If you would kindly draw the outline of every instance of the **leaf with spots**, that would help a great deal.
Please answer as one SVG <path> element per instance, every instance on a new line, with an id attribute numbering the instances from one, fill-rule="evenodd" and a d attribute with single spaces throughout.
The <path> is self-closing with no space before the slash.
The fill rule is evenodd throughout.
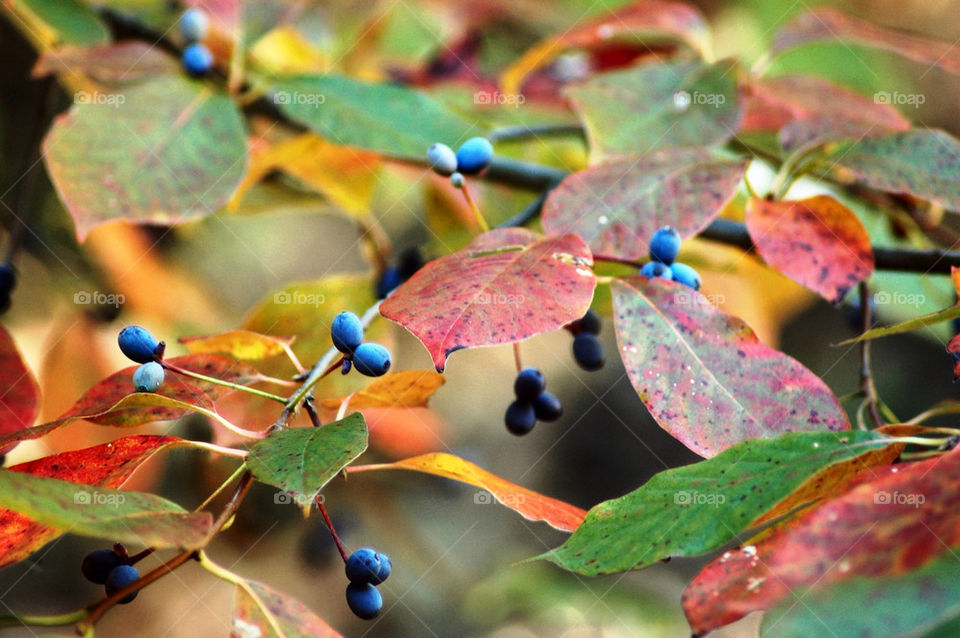
<path id="1" fill-rule="evenodd" d="M 603 164 L 570 175 L 551 191 L 543 207 L 542 218 L 544 230 L 551 235 L 575 233 L 588 242 L 594 253 L 608 254 L 629 259 L 641 258 L 647 254 L 649 238 L 662 225 L 672 225 L 684 237 L 692 237 L 706 227 L 734 195 L 747 167 L 747 161 L 722 158 L 702 148 L 668 149 L 651 154 Z"/>
<path id="2" fill-rule="evenodd" d="M 492 230 L 479 236 L 466 248 L 431 262 L 421 269 L 384 301 L 380 308 L 382 315 L 400 324 L 420 339 L 431 355 L 437 370 L 443 372 L 447 358 L 453 351 L 463 348 L 513 343 L 538 334 L 555 330 L 583 316 L 591 302 L 596 281 L 592 268 L 592 256 L 584 241 L 574 234 L 547 238 L 522 228 Z"/>
<path id="3" fill-rule="evenodd" d="M 406 370 L 383 376 L 364 388 L 344 397 L 325 399 L 321 404 L 324 410 L 334 413 L 339 410 L 344 401 L 348 401 L 348 408 L 356 410 L 371 408 L 383 408 L 398 407 L 403 408 L 426 407 L 430 398 L 445 382 L 444 376 L 432 370 Z"/>
<path id="4" fill-rule="evenodd" d="M 104 487 L 93 489 L 73 482 L 3 469 L 0 473 L 0 506 L 20 513 L 43 525 L 75 534 L 124 543 L 161 548 L 197 548 L 205 544 L 212 525 L 212 516 L 207 512 L 191 513 L 172 502 L 150 493 L 116 490 Z"/>
<path id="5" fill-rule="evenodd" d="M 611 284 L 617 340 L 630 381 L 659 425 L 697 454 L 708 458 L 739 442 L 759 437 L 769 438 L 791 431 L 845 430 L 850 426 L 845 412 L 824 382 L 794 359 L 761 343 L 747 323 L 714 307 L 705 297 L 675 282 L 636 276 L 616 280 Z"/>
<path id="6" fill-rule="evenodd" d="M 868 432 L 853 431 L 840 434 L 824 432 L 787 434 L 774 439 L 755 439 L 741 443 L 708 460 L 658 473 L 644 485 L 625 496 L 598 504 L 589 511 L 585 521 L 564 544 L 540 556 L 570 571 L 592 576 L 642 568 L 668 557 L 698 555 L 714 550 L 738 538 L 741 534 L 800 506 L 833 494 L 869 467 L 891 463 L 903 448 L 888 437 Z"/>
<path id="7" fill-rule="evenodd" d="M 29 428 L 37 417 L 40 400 L 40 390 L 34 377 L 23 361 L 12 336 L 0 325 L 0 437 Z M 15 443 L 0 443 L 0 453 L 4 453 L 13 447 Z"/>
<path id="8" fill-rule="evenodd" d="M 360 455 L 367 447 L 368 433 L 363 416 L 355 413 L 339 421 L 319 427 L 289 428 L 274 432 L 251 446 L 246 464 L 257 480 L 294 495 L 299 499 L 311 499 L 350 462 Z"/>
<path id="9" fill-rule="evenodd" d="M 302 603 L 261 583 L 245 579 L 238 583 L 235 594 L 231 636 L 238 638 L 256 637 L 261 638 L 340 638 L 340 634 Z"/>
<path id="10" fill-rule="evenodd" d="M 910 195 L 926 200 L 950 210 L 960 210 L 960 141 L 941 130 L 915 129 L 905 132 L 828 145 L 817 158 L 824 168 L 847 174 L 873 188 L 889 192 Z"/>
<path id="11" fill-rule="evenodd" d="M 170 436 L 134 435 L 119 438 L 111 442 L 84 449 L 60 453 L 10 467 L 9 471 L 59 479 L 73 483 L 96 487 L 119 488 L 136 468 L 160 451 L 190 445 L 189 441 Z M 63 533 L 57 528 L 42 524 L 25 515 L 12 510 L 0 508 L 0 567 L 20 561 Z"/>
<path id="12" fill-rule="evenodd" d="M 389 463 L 363 466 L 354 466 L 347 468 L 350 473 L 376 470 L 399 469 L 417 471 L 447 478 L 478 487 L 490 493 L 497 502 L 519 513 L 530 521 L 543 521 L 560 531 L 573 531 L 583 522 L 586 512 L 580 508 L 538 493 L 510 482 L 454 455 L 443 453 L 431 453 Z"/>
<path id="13" fill-rule="evenodd" d="M 928 38 L 879 26 L 851 15 L 833 7 L 819 7 L 801 15 L 782 28 L 775 37 L 772 49 L 774 53 L 780 54 L 789 49 L 816 42 L 833 42 L 837 41 L 886 50 L 922 64 L 926 67 L 935 66 L 952 73 L 960 73 L 960 52 L 953 43 Z"/>
<path id="14" fill-rule="evenodd" d="M 642 155 L 666 148 L 676 147 L 720 145 L 730 139 L 738 129 L 741 115 L 738 103 L 735 66 L 729 60 L 712 65 L 701 62 L 673 62 L 642 65 L 621 71 L 609 72 L 564 90 L 585 125 L 591 150 L 591 164 L 618 156 Z"/>
<path id="15" fill-rule="evenodd" d="M 889 326 L 883 326 L 871 329 L 856 337 L 840 342 L 836 345 L 847 345 L 859 342 L 922 329 L 935 324 L 960 318 L 960 303 L 938 311 L 917 317 Z"/>
<path id="16" fill-rule="evenodd" d="M 796 590 L 816 585 L 819 589 L 857 576 L 870 578 L 893 577 L 916 570 L 960 544 L 960 449 L 937 458 L 873 469 L 857 478 L 843 494 L 799 515 L 748 547 L 724 554 L 707 565 L 689 585 L 683 596 L 684 610 L 695 633 L 703 633 L 734 621 L 750 612 L 769 608 L 785 600 L 793 601 Z"/>
<path id="17" fill-rule="evenodd" d="M 750 236 L 760 255 L 766 263 L 833 303 L 841 301 L 849 289 L 870 276 L 874 268 L 874 260 L 868 232 L 855 214 L 831 196 L 819 195 L 807 199 L 792 201 L 771 201 L 751 197 L 746 207 L 746 225 Z"/>
<path id="18" fill-rule="evenodd" d="M 226 203 L 245 175 L 248 155 L 242 116 L 230 98 L 203 83 L 185 79 L 182 75 L 165 76 L 131 87 L 122 93 L 99 95 L 99 99 L 76 104 L 65 114 L 58 117 L 42 143 L 46 166 L 59 196 L 75 222 L 78 238 L 82 241 L 92 228 L 116 220 L 168 225 L 212 215 Z"/>

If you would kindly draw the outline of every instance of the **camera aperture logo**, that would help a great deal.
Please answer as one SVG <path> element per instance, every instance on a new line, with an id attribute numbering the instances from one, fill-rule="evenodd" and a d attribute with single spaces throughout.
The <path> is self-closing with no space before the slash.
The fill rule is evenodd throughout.
<path id="1" fill-rule="evenodd" d="M 473 500 L 476 505 L 486 505 L 498 503 L 511 508 L 515 508 L 523 505 L 526 500 L 524 495 L 520 494 L 505 494 L 501 497 L 480 489 L 480 491 L 475 492 Z"/>
<path id="2" fill-rule="evenodd" d="M 125 103 L 126 97 L 122 94 L 92 92 L 80 90 L 74 94 L 74 103 L 80 105 L 87 105 L 110 106 L 118 108 Z"/>
<path id="3" fill-rule="evenodd" d="M 274 298 L 274 304 L 279 305 L 304 305 L 318 307 L 325 303 L 325 295 L 317 293 L 308 293 L 303 291 L 291 290 L 275 293 Z"/>
<path id="4" fill-rule="evenodd" d="M 325 95 L 321 93 L 305 93 L 293 91 L 278 91 L 273 96 L 273 100 L 276 105 L 297 105 L 318 106 L 325 104 Z"/>
<path id="5" fill-rule="evenodd" d="M 504 93 L 497 90 L 480 90 L 474 93 L 474 103 L 478 105 L 509 105 L 517 108 L 526 102 L 524 94 Z"/>
<path id="6" fill-rule="evenodd" d="M 704 493 L 696 491 L 691 491 L 681 490 L 674 493 L 674 504 L 682 506 L 689 506 L 696 505 L 700 506 L 707 505 L 718 507 L 726 503 L 726 499 L 725 495 L 717 493 Z"/>
<path id="7" fill-rule="evenodd" d="M 92 491 L 80 490 L 74 493 L 74 504 L 79 506 L 96 505 L 107 505 L 117 507 L 125 503 L 125 495 L 118 493 L 105 493 L 97 491 Z"/>
<path id="8" fill-rule="evenodd" d="M 918 508 L 925 503 L 925 495 L 920 493 L 902 493 L 898 491 L 890 492 L 883 490 L 878 490 L 874 495 L 874 503 L 878 505 L 906 505 Z"/>
<path id="9" fill-rule="evenodd" d="M 324 503 L 324 496 L 320 494 L 313 496 L 297 493 L 279 491 L 274 494 L 274 503 L 278 505 L 288 505 L 292 504 L 301 507 L 310 506 L 317 501 Z"/>
<path id="10" fill-rule="evenodd" d="M 111 305 L 115 307 L 121 307 L 125 302 L 125 295 L 121 294 L 104 293 L 99 291 L 78 291 L 74 293 L 73 301 L 75 305 L 89 305 L 106 306 Z"/>

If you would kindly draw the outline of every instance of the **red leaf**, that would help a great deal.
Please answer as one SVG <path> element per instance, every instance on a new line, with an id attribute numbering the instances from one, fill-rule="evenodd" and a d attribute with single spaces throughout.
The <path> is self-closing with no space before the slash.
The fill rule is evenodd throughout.
<path id="1" fill-rule="evenodd" d="M 587 241 L 594 252 L 634 259 L 647 255 L 649 237 L 662 225 L 671 225 L 685 237 L 693 236 L 706 227 L 734 195 L 747 167 L 747 161 L 722 159 L 704 149 L 674 149 L 603 164 L 572 174 L 550 193 L 544 205 L 542 217 L 545 232 L 553 235 L 574 232 Z"/>
<path id="2" fill-rule="evenodd" d="M 774 53 L 781 53 L 785 50 L 808 43 L 839 40 L 886 50 L 928 66 L 937 66 L 949 72 L 960 73 L 960 49 L 950 42 L 931 39 L 879 26 L 853 16 L 832 7 L 819 7 L 800 16 L 788 24 L 776 35 L 772 49 Z"/>
<path id="3" fill-rule="evenodd" d="M 825 194 L 795 201 L 770 201 L 753 197 L 749 200 L 746 210 L 746 223 L 748 231 L 761 257 L 771 266 L 835 304 L 841 300 L 849 289 L 870 276 L 874 269 L 874 260 L 868 233 L 856 215 L 835 199 Z"/>
<path id="4" fill-rule="evenodd" d="M 176 446 L 189 445 L 188 441 L 170 436 L 136 435 L 123 437 L 108 443 L 84 449 L 57 454 L 10 467 L 10 471 L 21 472 L 37 476 L 55 478 L 81 484 L 114 489 L 119 488 L 136 468 L 159 451 Z M 41 524 L 22 514 L 0 507 L 0 567 L 22 560 L 51 540 L 61 535 L 63 531 Z"/>
<path id="5" fill-rule="evenodd" d="M 30 427 L 35 419 L 39 409 L 40 392 L 36 381 L 25 365 L 12 338 L 2 326 L 0 326 L 0 435 L 21 430 Z M 15 443 L 0 446 L 0 454 L 9 450 Z"/>
<path id="6" fill-rule="evenodd" d="M 592 269 L 592 257 L 585 243 L 575 235 L 546 238 L 524 228 L 494 230 L 479 236 L 466 248 L 429 263 L 383 302 L 380 309 L 382 315 L 402 325 L 420 339 L 430 353 L 438 371 L 443 371 L 447 357 L 454 351 L 462 348 L 510 343 L 553 330 L 581 317 L 589 307 L 596 281 Z"/>
<path id="7" fill-rule="evenodd" d="M 695 633 L 703 633 L 734 621 L 750 612 L 767 608 L 792 595 L 797 589 L 816 585 L 820 587 L 855 576 L 875 577 L 900 574 L 916 569 L 960 543 L 960 450 L 941 457 L 874 470 L 857 479 L 846 493 L 797 517 L 753 546 L 727 552 L 706 566 L 688 587 L 683 596 L 683 606 Z"/>
<path id="8" fill-rule="evenodd" d="M 954 361 L 954 381 L 960 380 L 960 334 L 956 334 L 948 343 L 946 349 L 953 357 Z"/>

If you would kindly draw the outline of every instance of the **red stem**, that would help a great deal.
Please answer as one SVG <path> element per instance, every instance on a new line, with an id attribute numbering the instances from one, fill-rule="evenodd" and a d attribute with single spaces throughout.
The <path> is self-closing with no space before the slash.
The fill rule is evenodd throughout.
<path id="1" fill-rule="evenodd" d="M 349 558 L 336 532 L 332 522 L 326 510 L 320 495 L 319 495 L 314 499 L 330 532 L 337 548 L 345 564 Z"/>

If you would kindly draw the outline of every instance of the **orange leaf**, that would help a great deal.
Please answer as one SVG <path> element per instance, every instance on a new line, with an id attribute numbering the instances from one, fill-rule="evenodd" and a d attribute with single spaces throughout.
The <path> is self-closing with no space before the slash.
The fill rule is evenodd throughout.
<path id="1" fill-rule="evenodd" d="M 178 341 L 185 345 L 192 354 L 208 354 L 225 353 L 242 360 L 257 360 L 277 355 L 285 352 L 289 344 L 293 342 L 293 338 L 284 338 L 259 334 L 255 332 L 244 330 L 232 330 L 217 335 L 182 337 Z"/>
<path id="2" fill-rule="evenodd" d="M 445 382 L 444 376 L 431 370 L 408 370 L 387 375 L 375 381 L 365 388 L 345 397 L 325 399 L 321 405 L 325 410 L 337 412 L 344 400 L 349 401 L 349 407 L 354 410 L 369 408 L 400 407 L 425 407 L 429 399 Z"/>

